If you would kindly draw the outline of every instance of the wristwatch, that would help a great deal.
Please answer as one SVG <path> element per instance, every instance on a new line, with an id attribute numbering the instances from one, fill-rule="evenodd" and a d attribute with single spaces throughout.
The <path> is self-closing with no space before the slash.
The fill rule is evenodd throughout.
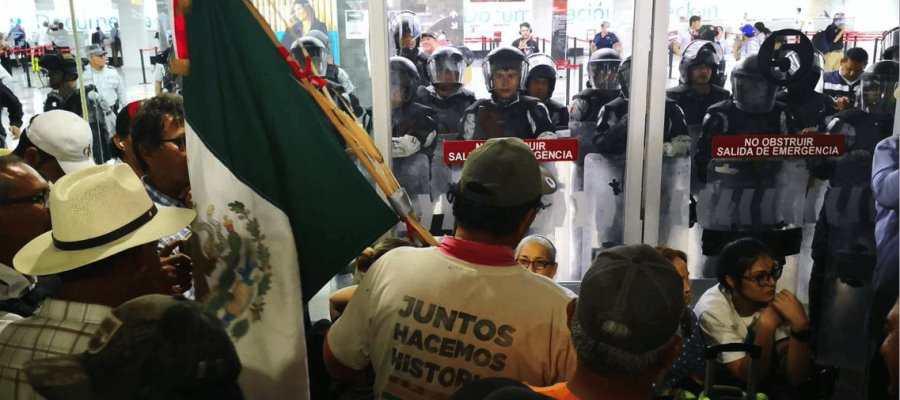
<path id="1" fill-rule="evenodd" d="M 810 329 L 806 329 L 802 331 L 798 332 L 791 329 L 790 333 L 791 337 L 799 341 L 804 343 L 809 341 L 811 337 L 811 333 Z"/>

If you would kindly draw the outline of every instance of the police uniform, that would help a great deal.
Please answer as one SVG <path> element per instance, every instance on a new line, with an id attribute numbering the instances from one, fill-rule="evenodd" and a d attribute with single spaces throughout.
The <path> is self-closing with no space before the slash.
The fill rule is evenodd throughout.
<path id="1" fill-rule="evenodd" d="M 477 101 L 465 111 L 460 130 L 463 139 L 470 140 L 480 140 L 498 137 L 518 137 L 522 139 L 535 139 L 547 132 L 551 133 L 555 132 L 555 127 L 551 120 L 547 109 L 542 102 L 535 98 L 517 94 L 503 102 L 492 99 L 481 99 Z"/>
<path id="2" fill-rule="evenodd" d="M 559 129 L 564 129 L 568 126 L 569 118 L 568 110 L 565 105 L 548 97 L 543 103 L 548 111 L 551 122 Z"/>
<path id="3" fill-rule="evenodd" d="M 596 121 L 601 108 L 607 103 L 618 97 L 618 90 L 602 90 L 594 88 L 588 88 L 583 90 L 574 96 L 573 95 L 572 106 L 571 120 L 578 122 L 585 122 Z"/>
<path id="4" fill-rule="evenodd" d="M 691 125 L 700 125 L 709 107 L 714 104 L 718 103 L 727 99 L 731 95 L 728 91 L 718 86 L 710 84 L 708 87 L 709 91 L 705 93 L 697 93 L 689 84 L 681 84 L 667 90 L 667 97 L 678 105 L 684 113 L 686 124 Z"/>
<path id="5" fill-rule="evenodd" d="M 438 134 L 452 134 L 456 136 L 465 112 L 476 100 L 474 93 L 466 88 L 461 87 L 451 95 L 445 98 L 438 95 L 433 85 L 426 86 L 419 86 L 417 93 L 417 102 L 434 110 L 436 122 L 436 129 Z"/>
<path id="6" fill-rule="evenodd" d="M 604 105 L 618 97 L 621 89 L 616 74 L 622 60 L 617 51 L 610 49 L 598 49 L 590 57 L 588 63 L 588 76 L 592 87 L 581 91 L 573 97 L 572 106 L 571 120 L 577 122 L 596 121 L 600 110 Z"/>

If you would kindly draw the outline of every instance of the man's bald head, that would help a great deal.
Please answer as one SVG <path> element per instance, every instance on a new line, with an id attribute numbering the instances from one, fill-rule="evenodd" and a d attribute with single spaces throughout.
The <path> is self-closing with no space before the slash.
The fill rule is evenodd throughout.
<path id="1" fill-rule="evenodd" d="M 35 170 L 18 157 L 11 155 L 0 157 L 0 264 L 11 265 L 12 259 L 17 251 L 34 238 L 50 230 L 50 216 L 45 201 L 49 192 L 48 182 Z"/>

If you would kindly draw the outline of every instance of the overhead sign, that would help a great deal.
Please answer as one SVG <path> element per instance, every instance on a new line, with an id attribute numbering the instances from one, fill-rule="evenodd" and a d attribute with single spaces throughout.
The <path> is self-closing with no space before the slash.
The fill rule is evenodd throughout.
<path id="1" fill-rule="evenodd" d="M 578 156 L 578 140 L 574 138 L 559 138 L 557 139 L 528 139 L 524 140 L 533 151 L 538 162 L 575 161 Z M 462 164 L 465 160 L 470 152 L 487 141 L 485 140 L 465 140 L 463 141 L 443 141 L 443 159 L 446 164 Z"/>
<path id="2" fill-rule="evenodd" d="M 815 134 L 813 135 L 715 135 L 712 139 L 712 158 L 793 158 L 816 157 L 838 157 L 844 153 L 845 139 L 844 135 L 835 135 Z"/>

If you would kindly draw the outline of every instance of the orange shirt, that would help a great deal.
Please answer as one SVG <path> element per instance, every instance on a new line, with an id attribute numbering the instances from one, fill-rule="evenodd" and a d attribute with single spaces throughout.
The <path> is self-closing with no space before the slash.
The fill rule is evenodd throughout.
<path id="1" fill-rule="evenodd" d="M 565 381 L 551 386 L 545 387 L 531 387 L 531 389 L 538 393 L 545 395 L 557 400 L 579 400 L 579 398 L 570 392 Z"/>

